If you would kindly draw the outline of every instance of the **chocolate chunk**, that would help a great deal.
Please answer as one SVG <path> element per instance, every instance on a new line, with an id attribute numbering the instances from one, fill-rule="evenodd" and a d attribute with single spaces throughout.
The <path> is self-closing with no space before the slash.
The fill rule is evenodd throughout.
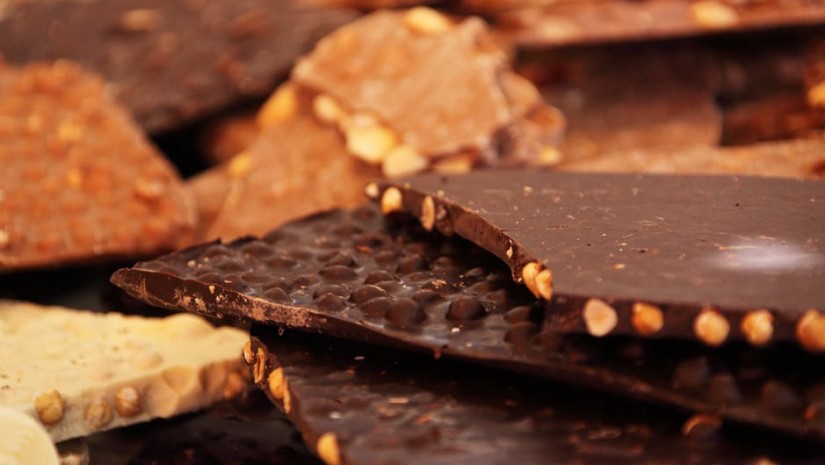
<path id="1" fill-rule="evenodd" d="M 102 79 L 69 62 L 61 61 L 50 64 L 32 64 L 22 68 L 0 65 L 0 243 L 0 272 L 86 261 L 150 255 L 173 249 L 191 237 L 195 226 L 194 206 L 191 198 L 184 190 L 178 173 L 147 140 L 125 110 L 114 100 Z"/>
<path id="2" fill-rule="evenodd" d="M 696 415 L 682 424 L 682 415 L 534 379 L 398 353 L 380 348 L 290 333 L 278 337 L 270 328 L 254 327 L 250 353 L 267 360 L 259 387 L 294 420 L 311 449 L 328 464 L 364 465 L 390 463 L 403 464 L 508 464 L 602 464 L 607 463 L 668 464 L 718 463 L 751 465 L 766 457 L 783 464 L 804 463 L 823 454 L 822 447 L 803 443 L 790 446 L 787 438 L 770 438 L 756 432 L 721 426 L 721 420 L 711 415 Z"/>
<path id="3" fill-rule="evenodd" d="M 352 10 L 312 7 L 288 0 L 215 0 L 208 2 L 181 0 L 121 0 L 113 2 L 104 0 L 74 1 L 59 0 L 40 2 L 13 2 L 4 17 L 0 17 L 0 55 L 13 64 L 42 60 L 69 59 L 80 63 L 116 84 L 117 96 L 146 130 L 152 133 L 170 130 L 231 104 L 268 94 L 287 73 L 296 57 L 310 49 L 315 41 L 333 29 L 357 17 Z"/>
<path id="4" fill-rule="evenodd" d="M 517 281 L 524 283 L 535 295 L 548 301 L 549 323 L 560 331 L 583 331 L 599 337 L 608 334 L 640 334 L 651 337 L 660 336 L 694 337 L 714 347 L 730 339 L 743 339 L 760 346 L 775 340 L 794 340 L 811 351 L 823 351 L 825 338 L 820 287 L 825 278 L 822 258 L 824 246 L 820 232 L 825 226 L 821 203 L 825 196 L 825 185 L 821 182 L 749 177 L 580 174 L 514 170 L 478 172 L 454 177 L 428 175 L 383 184 L 374 191 L 384 207 L 388 198 L 394 199 L 391 211 L 402 210 L 421 218 L 424 204 L 431 202 L 443 218 L 435 226 L 471 240 L 507 263 Z"/>
<path id="5" fill-rule="evenodd" d="M 598 1 L 554 2 L 529 2 L 505 0 L 489 2 L 485 0 L 463 0 L 465 11 L 493 16 L 492 20 L 501 33 L 520 45 L 565 45 L 701 35 L 778 27 L 820 24 L 825 21 L 825 6 L 801 0 L 779 0 L 766 3 L 750 2 L 735 4 L 718 0 L 650 0 L 646 1 L 618 0 L 607 3 Z"/>
<path id="6" fill-rule="evenodd" d="M 415 221 L 398 218 L 386 225 L 377 209 L 367 206 L 353 211 L 330 211 L 290 223 L 260 239 L 244 238 L 228 243 L 203 244 L 116 272 L 111 281 L 144 302 L 167 308 L 282 326 L 468 360 L 678 406 L 691 410 L 699 410 L 801 434 L 805 432 L 825 439 L 825 429 L 807 424 L 803 414 L 769 408 L 759 391 L 767 380 L 781 382 L 801 394 L 822 380 L 818 357 L 793 346 L 778 345 L 757 353 L 739 344 L 713 350 L 691 341 L 595 339 L 586 335 L 560 335 L 547 322 L 547 306 L 509 278 L 508 267 L 494 256 L 457 237 L 448 238 L 422 230 Z M 354 257 L 356 278 L 344 283 L 321 276 L 330 249 L 317 247 L 320 242 L 338 245 L 337 253 Z M 708 396 L 708 383 L 719 375 L 733 373 L 743 396 L 742 402 L 732 403 L 728 396 Z M 404 275 L 395 273 L 397 259 L 416 253 L 429 265 L 428 270 Z M 220 272 L 215 265 L 215 257 L 227 257 L 244 263 L 245 272 Z M 269 266 L 270 256 L 300 255 L 288 269 Z M 330 284 L 347 290 L 350 294 L 331 304 Z M 242 281 L 248 273 L 269 274 L 270 282 Z M 283 288 L 283 282 L 291 280 L 294 286 Z M 354 235 L 347 232 L 355 229 L 362 232 Z M 476 302 L 484 308 L 479 314 Z"/>

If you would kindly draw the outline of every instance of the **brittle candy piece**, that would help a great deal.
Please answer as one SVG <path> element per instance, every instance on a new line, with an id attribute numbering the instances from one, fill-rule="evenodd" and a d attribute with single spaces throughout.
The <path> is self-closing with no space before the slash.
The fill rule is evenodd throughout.
<path id="1" fill-rule="evenodd" d="M 514 278 L 549 303 L 548 317 L 555 319 L 559 331 L 586 331 L 596 336 L 618 333 L 694 338 L 716 347 L 730 338 L 741 338 L 760 346 L 772 340 L 794 340 L 813 352 L 825 351 L 825 331 L 821 285 L 825 277 L 821 229 L 825 228 L 822 202 L 825 197 L 825 184 L 815 181 L 737 176 L 688 176 L 564 173 L 525 170 L 489 171 L 453 176 L 423 176 L 385 183 L 373 191 L 377 200 L 389 195 L 395 198 L 393 209 L 424 219 L 424 210 L 434 212 L 434 226 L 442 232 L 460 235 L 494 254 L 510 266 Z M 655 306 L 663 316 L 662 326 L 651 332 L 648 322 L 638 325 L 633 318 L 636 304 Z M 751 314 L 768 315 L 750 321 Z"/>
<path id="2" fill-rule="evenodd" d="M 67 62 L 33 64 L 21 69 L 0 65 L 0 233 L 0 271 L 38 267 L 112 257 L 147 255 L 172 249 L 193 233 L 195 211 L 192 199 L 183 189 L 177 172 L 146 139 L 121 106 L 116 103 L 102 80 Z"/>
<path id="3" fill-rule="evenodd" d="M 550 308 L 512 280 L 506 264 L 463 239 L 428 233 L 410 219 L 384 224 L 376 207 L 363 207 L 350 212 L 332 211 L 289 223 L 259 239 L 246 238 L 227 243 L 211 242 L 117 271 L 111 281 L 139 299 L 156 306 L 297 329 L 333 336 L 453 357 L 673 405 L 692 410 L 709 412 L 786 431 L 825 438 L 825 428 L 818 419 L 810 420 L 806 408 L 815 413 L 820 397 L 805 395 L 823 381 L 818 357 L 797 347 L 777 346 L 758 352 L 740 344 L 718 349 L 687 341 L 673 341 L 606 338 L 596 342 L 589 335 L 560 335 L 548 317 Z M 267 376 L 267 359 L 247 346 L 243 359 L 253 365 L 253 379 L 260 384 Z M 598 329 L 611 319 L 607 303 L 590 303 Z M 556 298 L 554 313 L 568 307 L 578 314 L 582 300 Z M 714 374 L 726 379 L 734 375 L 733 392 L 743 395 L 730 403 L 730 384 L 708 383 Z M 815 333 L 821 322 L 813 316 L 803 325 L 806 332 Z M 696 378 L 690 368 L 696 359 L 704 359 L 704 370 Z M 792 408 L 773 408 L 791 398 Z M 778 397 L 774 384 L 785 387 Z M 646 317 L 647 326 L 654 326 L 656 320 Z M 711 316 L 707 325 L 715 327 Z"/>
<path id="4" fill-rule="evenodd" d="M 4 388 L 0 390 L 0 405 L 24 412 L 42 423 L 56 442 L 108 429 L 196 410 L 239 393 L 245 388 L 246 381 L 239 369 L 241 348 L 247 339 L 245 332 L 232 328 L 214 328 L 207 322 L 192 315 L 177 315 L 161 319 L 154 319 L 110 313 L 95 313 L 9 301 L 0 301 L 0 371 Z"/>

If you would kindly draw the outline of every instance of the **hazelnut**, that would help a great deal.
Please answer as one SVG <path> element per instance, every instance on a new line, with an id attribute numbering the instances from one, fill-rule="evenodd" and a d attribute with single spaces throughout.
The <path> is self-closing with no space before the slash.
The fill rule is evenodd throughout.
<path id="1" fill-rule="evenodd" d="M 599 299 L 591 298 L 586 303 L 583 310 L 583 318 L 588 331 L 592 335 L 598 337 L 604 336 L 610 333 L 616 326 L 618 322 L 618 317 L 614 308 L 605 302 Z"/>
<path id="2" fill-rule="evenodd" d="M 529 262 L 522 267 L 521 274 L 522 280 L 525 286 L 537 297 L 539 297 L 538 290 L 536 286 L 536 277 L 541 269 L 541 265 L 537 262 Z"/>
<path id="3" fill-rule="evenodd" d="M 319 457 L 328 465 L 340 465 L 341 463 L 340 451 L 337 439 L 334 433 L 330 432 L 326 432 L 319 437 L 316 448 Z"/>
<path id="4" fill-rule="evenodd" d="M 433 35 L 442 34 L 451 30 L 453 26 L 452 22 L 445 16 L 437 11 L 427 7 L 416 7 L 407 11 L 403 17 L 403 22 L 406 27 L 413 32 L 425 35 Z"/>
<path id="5" fill-rule="evenodd" d="M 731 327 L 725 317 L 720 314 L 716 311 L 711 309 L 705 309 L 694 319 L 694 332 L 698 338 L 708 345 L 713 346 L 718 346 L 725 342 L 728 336 Z"/>
<path id="6" fill-rule="evenodd" d="M 723 28 L 730 27 L 738 23 L 739 19 L 737 11 L 733 8 L 717 1 L 707 0 L 701 0 L 692 3 L 690 7 L 691 16 L 700 26 L 710 28 Z"/>
<path id="7" fill-rule="evenodd" d="M 108 425 L 112 421 L 113 417 L 112 409 L 109 403 L 104 398 L 97 398 L 88 404 L 85 410 L 84 417 L 84 422 L 87 428 L 92 431 L 101 429 Z"/>
<path id="8" fill-rule="evenodd" d="M 540 297 L 546 300 L 550 300 L 552 296 L 553 282 L 552 273 L 550 269 L 545 268 L 538 273 L 535 278 L 535 285 L 538 293 Z"/>
<path id="9" fill-rule="evenodd" d="M 284 400 L 285 392 L 287 387 L 285 378 L 283 373 L 283 369 L 279 367 L 273 370 L 269 375 L 267 379 L 269 393 L 270 393 L 275 400 Z"/>
<path id="10" fill-rule="evenodd" d="M 421 205 L 420 221 L 425 230 L 432 231 L 435 223 L 435 206 L 433 198 L 431 196 L 427 195 L 422 202 Z"/>
<path id="11" fill-rule="evenodd" d="M 60 393 L 56 390 L 52 389 L 38 396 L 35 400 L 35 409 L 41 422 L 45 425 L 52 425 L 57 423 L 63 418 L 65 407 L 65 401 Z"/>
<path id="12" fill-rule="evenodd" d="M 401 144 L 394 147 L 387 152 L 382 163 L 382 171 L 385 176 L 391 178 L 407 176 L 422 172 L 428 165 L 428 160 L 420 155 L 415 149 L 405 144 Z"/>
<path id="13" fill-rule="evenodd" d="M 265 352 L 262 348 L 258 348 L 256 353 L 255 362 L 253 366 L 253 380 L 257 385 L 263 381 L 265 374 L 267 362 L 267 356 Z"/>
<path id="14" fill-rule="evenodd" d="M 291 85 L 287 84 L 280 87 L 264 104 L 257 114 L 257 122 L 260 127 L 269 127 L 291 118 L 297 113 L 298 107 L 298 99 L 294 88 Z"/>
<path id="15" fill-rule="evenodd" d="M 370 164 L 377 164 L 381 163 L 389 151 L 398 144 L 398 139 L 392 131 L 370 118 L 362 118 L 354 117 L 344 130 L 344 136 L 346 140 L 346 147 L 349 153 Z"/>
<path id="16" fill-rule="evenodd" d="M 631 320 L 632 324 L 638 333 L 644 336 L 648 336 L 660 331 L 664 324 L 662 311 L 659 307 L 652 305 L 638 302 L 633 305 Z"/>
<path id="17" fill-rule="evenodd" d="M 748 312 L 741 322 L 741 330 L 750 343 L 757 346 L 765 344 L 772 338 L 774 330 L 772 314 L 767 310 L 761 309 Z"/>
<path id="18" fill-rule="evenodd" d="M 388 214 L 393 212 L 402 210 L 403 206 L 403 196 L 400 190 L 395 187 L 388 187 L 383 193 L 381 199 L 381 209 L 384 214 Z"/>
<path id="19" fill-rule="evenodd" d="M 136 416 L 142 412 L 142 400 L 137 390 L 133 387 L 127 386 L 118 391 L 115 397 L 115 411 L 122 417 L 127 418 Z"/>
<path id="20" fill-rule="evenodd" d="M 825 351 L 825 315 L 814 309 L 809 309 L 797 323 L 796 331 L 796 335 L 799 342 L 803 347 L 810 351 L 817 352 L 821 352 Z"/>

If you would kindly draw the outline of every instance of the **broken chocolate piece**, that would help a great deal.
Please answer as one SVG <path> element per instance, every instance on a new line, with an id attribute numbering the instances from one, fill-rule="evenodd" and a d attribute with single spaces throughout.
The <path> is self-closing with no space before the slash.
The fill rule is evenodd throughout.
<path id="1" fill-rule="evenodd" d="M 238 102 L 267 95 L 288 72 L 296 57 L 309 50 L 319 38 L 335 28 L 358 17 L 356 12 L 342 9 L 313 7 L 288 0 L 215 0 L 207 2 L 184 0 L 105 0 L 77 1 L 60 0 L 39 2 L 12 2 L 5 16 L 0 18 L 0 53 L 8 62 L 21 64 L 41 60 L 70 59 L 78 62 L 115 83 L 116 95 L 132 113 L 133 117 L 150 133 L 172 130 L 216 110 Z"/>
<path id="2" fill-rule="evenodd" d="M 179 176 L 174 169 L 146 139 L 125 110 L 114 99 L 102 79 L 68 62 L 61 61 L 51 64 L 33 64 L 21 69 L 0 65 L 0 243 L 0 272 L 116 257 L 134 257 L 155 254 L 173 249 L 191 236 L 195 225 L 195 210 L 191 197 L 183 190 Z"/>
<path id="3" fill-rule="evenodd" d="M 219 118 L 207 125 L 200 137 L 200 144 L 209 161 L 217 163 L 226 161 L 248 148 L 259 134 L 260 129 L 256 121 L 256 111 L 246 110 Z"/>
<path id="4" fill-rule="evenodd" d="M 709 414 L 697 415 L 682 423 L 683 415 L 624 402 L 618 399 L 513 375 L 500 375 L 464 365 L 400 353 L 370 346 L 290 333 L 280 336 L 269 328 L 255 327 L 249 350 L 255 355 L 249 366 L 262 363 L 265 367 L 258 386 L 291 417 L 309 445 L 327 464 L 367 465 L 388 463 L 449 464 L 546 464 L 634 463 L 643 464 L 681 464 L 700 463 L 753 464 L 766 457 L 784 463 L 804 463 L 822 454 L 821 446 L 803 444 L 790 448 L 786 439 L 764 437 L 763 433 L 721 427 L 721 420 Z"/>
<path id="5" fill-rule="evenodd" d="M 767 380 L 782 382 L 800 394 L 822 380 L 817 357 L 795 347 L 777 346 L 758 353 L 740 345 L 711 350 L 692 341 L 630 340 L 609 337 L 596 343 L 587 335 L 562 336 L 546 323 L 547 306 L 511 279 L 509 270 L 498 258 L 459 238 L 427 233 L 411 220 L 385 225 L 375 207 L 363 207 L 352 212 L 332 211 L 287 224 L 260 239 L 246 238 L 228 243 L 214 243 L 197 246 L 116 272 L 111 281 L 146 303 L 168 308 L 306 330 L 344 338 L 394 346 L 477 362 L 679 406 L 688 410 L 713 411 L 727 417 L 825 439 L 825 427 L 805 420 L 802 412 L 766 410 L 759 390 Z M 731 404 L 720 401 L 726 396 L 705 396 L 706 377 L 732 373 L 744 396 L 742 403 Z M 695 381 L 683 381 L 683 364 L 697 359 L 704 359 L 704 377 Z M 266 365 L 258 365 L 258 382 L 263 378 Z M 248 363 L 255 355 L 247 351 L 244 356 Z"/>
<path id="6" fill-rule="evenodd" d="M 611 333 L 685 337 L 696 337 L 713 346 L 732 338 L 764 344 L 763 334 L 755 335 L 743 320 L 750 313 L 764 309 L 770 311 L 772 340 L 794 340 L 814 351 L 825 331 L 810 331 L 803 342 L 798 333 L 803 314 L 822 311 L 821 284 L 825 279 L 821 231 L 825 226 L 822 203 L 825 198 L 825 186 L 822 182 L 750 177 L 557 173 L 521 170 L 501 171 L 492 170 L 451 177 L 427 175 L 383 184 L 377 191 L 377 199 L 390 190 L 400 201 L 397 209 L 420 217 L 423 203 L 432 198 L 436 215 L 435 228 L 465 237 L 506 262 L 518 282 L 522 282 L 538 296 L 550 301 L 548 315 L 562 331 L 583 330 L 599 336 Z M 633 327 L 633 305 L 639 303 L 661 308 L 664 324 L 657 332 Z M 612 311 L 587 312 L 591 299 L 603 301 Z M 550 269 L 552 289 L 541 289 L 541 269 Z"/>

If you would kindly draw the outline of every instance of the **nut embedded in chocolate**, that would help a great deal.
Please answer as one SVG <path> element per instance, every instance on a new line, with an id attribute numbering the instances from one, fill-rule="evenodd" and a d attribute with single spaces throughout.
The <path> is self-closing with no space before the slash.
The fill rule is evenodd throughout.
<path id="1" fill-rule="evenodd" d="M 610 333 L 616 326 L 618 322 L 618 317 L 614 308 L 602 300 L 593 298 L 587 301 L 582 312 L 582 316 L 585 322 L 588 332 L 592 335 L 598 337 L 604 336 Z"/>
<path id="2" fill-rule="evenodd" d="M 401 210 L 402 207 L 403 197 L 400 190 L 391 187 L 385 190 L 384 191 L 381 197 L 381 209 L 384 214 L 388 214 L 393 212 Z"/>
<path id="3" fill-rule="evenodd" d="M 316 448 L 318 455 L 327 465 L 341 465 L 340 450 L 335 433 L 327 432 L 321 435 L 317 441 Z"/>
<path id="4" fill-rule="evenodd" d="M 755 310 L 750 312 L 745 315 L 741 322 L 741 330 L 750 343 L 757 346 L 763 345 L 770 341 L 773 335 L 774 330 L 773 325 L 773 315 L 767 310 Z"/>
<path id="5" fill-rule="evenodd" d="M 648 336 L 660 331 L 664 324 L 664 316 L 662 310 L 657 306 L 639 302 L 633 303 L 631 320 L 634 327 L 639 334 L 644 336 Z"/>
<path id="6" fill-rule="evenodd" d="M 142 412 L 142 400 L 140 395 L 134 387 L 127 386 L 120 389 L 115 396 L 115 409 L 119 416 L 127 418 L 134 417 Z"/>
<path id="7" fill-rule="evenodd" d="M 89 430 L 99 430 L 107 426 L 113 420 L 113 415 L 111 406 L 104 398 L 95 398 L 87 405 L 84 411 L 84 423 Z"/>
<path id="8" fill-rule="evenodd" d="M 65 402 L 62 396 L 57 390 L 52 389 L 40 395 L 35 400 L 35 407 L 39 420 L 45 425 L 52 425 L 58 423 L 63 417 L 65 409 Z"/>
<path id="9" fill-rule="evenodd" d="M 705 309 L 694 319 L 694 332 L 699 339 L 708 345 L 713 346 L 718 346 L 724 343 L 727 338 L 730 331 L 730 326 L 727 320 L 719 313 L 712 309 Z"/>
<path id="10" fill-rule="evenodd" d="M 798 321 L 796 331 L 796 336 L 800 344 L 809 350 L 815 352 L 821 352 L 825 351 L 825 315 L 821 314 L 818 310 L 812 309 L 806 312 Z"/>

